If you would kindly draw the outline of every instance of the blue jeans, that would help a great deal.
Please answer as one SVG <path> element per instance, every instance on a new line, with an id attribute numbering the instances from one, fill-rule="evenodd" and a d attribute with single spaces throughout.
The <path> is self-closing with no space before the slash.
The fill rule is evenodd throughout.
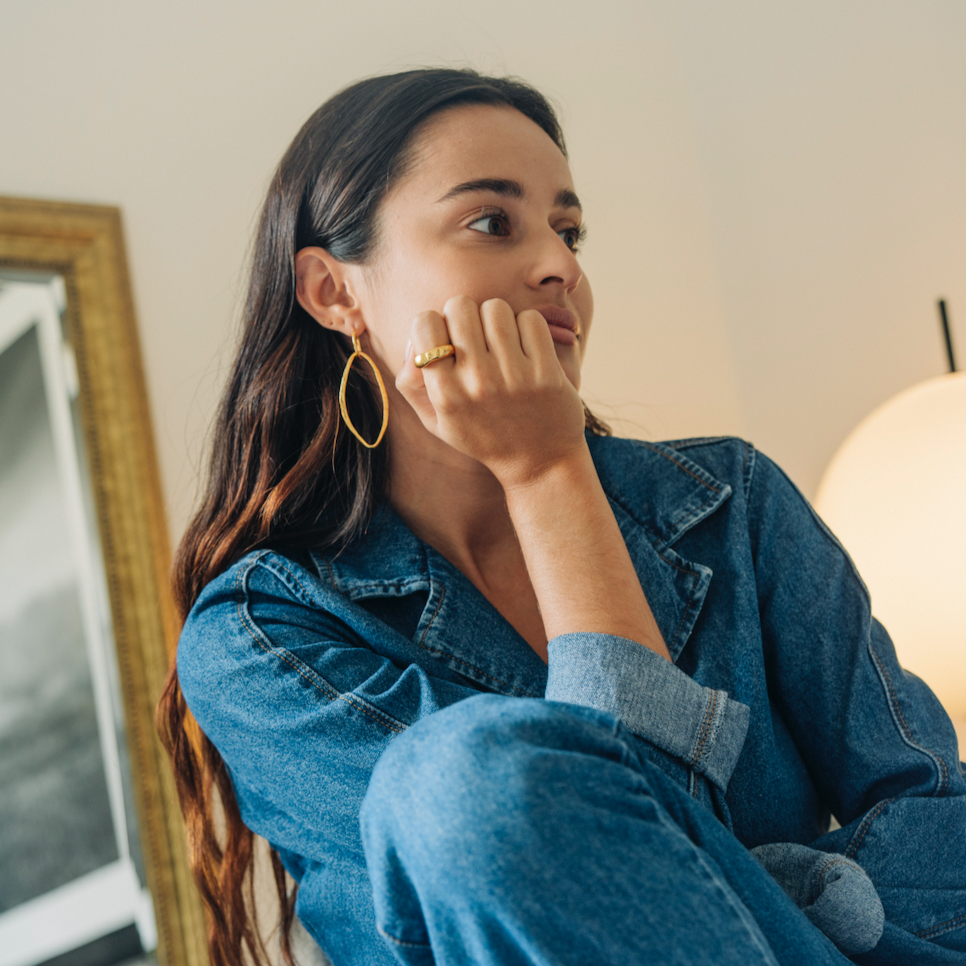
<path id="1" fill-rule="evenodd" d="M 561 964 L 683 964 L 817 966 L 850 962 L 796 906 L 759 863 L 711 813 L 647 758 L 641 742 L 608 713 L 560 703 L 482 695 L 437 712 L 398 737 L 376 766 L 361 813 L 364 846 L 374 892 L 378 928 L 401 962 L 413 966 L 432 964 Z"/>

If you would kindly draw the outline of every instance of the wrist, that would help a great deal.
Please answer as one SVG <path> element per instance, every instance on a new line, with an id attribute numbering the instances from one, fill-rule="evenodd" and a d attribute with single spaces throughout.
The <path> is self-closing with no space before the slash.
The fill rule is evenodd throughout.
<path id="1" fill-rule="evenodd" d="M 524 464 L 517 462 L 494 471 L 504 491 L 508 505 L 511 509 L 514 503 L 531 500 L 535 494 L 556 492 L 564 494 L 572 494 L 588 483 L 600 487 L 595 467 L 585 439 L 581 439 L 571 450 L 543 460 L 528 461 Z"/>

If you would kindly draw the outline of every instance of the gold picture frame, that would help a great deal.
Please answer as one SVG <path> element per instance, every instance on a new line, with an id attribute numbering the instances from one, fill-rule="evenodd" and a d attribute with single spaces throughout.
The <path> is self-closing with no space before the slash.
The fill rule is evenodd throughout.
<path id="1" fill-rule="evenodd" d="M 119 210 L 113 207 L 0 197 L 0 270 L 61 276 L 66 290 L 65 328 L 76 358 L 81 421 L 110 602 L 136 812 L 147 883 L 153 902 L 158 934 L 158 966 L 206 966 L 208 959 L 201 903 L 189 871 L 184 833 L 172 772 L 154 727 L 154 712 L 177 637 L 177 621 L 168 583 L 170 552 L 137 334 Z"/>

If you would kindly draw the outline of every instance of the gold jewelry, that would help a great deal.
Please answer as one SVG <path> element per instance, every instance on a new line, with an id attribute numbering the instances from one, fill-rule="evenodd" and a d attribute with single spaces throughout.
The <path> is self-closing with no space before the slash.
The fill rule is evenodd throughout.
<path id="1" fill-rule="evenodd" d="M 363 352 L 357 334 L 352 333 L 353 352 L 348 359 L 342 377 L 339 394 L 339 400 L 342 417 L 351 433 L 366 447 L 372 449 L 378 446 L 382 440 L 387 428 L 389 415 L 388 410 L 388 395 L 380 371 L 370 356 Z M 382 425 L 377 438 L 373 443 L 367 442 L 361 435 L 350 420 L 347 407 L 346 394 L 347 383 L 352 364 L 356 357 L 360 357 L 366 361 L 372 369 L 380 389 L 383 411 Z"/>
<path id="2" fill-rule="evenodd" d="M 450 344 L 438 346 L 427 351 L 416 355 L 414 359 L 414 363 L 417 368 L 422 368 L 438 360 L 454 355 L 456 351 L 454 346 Z"/>

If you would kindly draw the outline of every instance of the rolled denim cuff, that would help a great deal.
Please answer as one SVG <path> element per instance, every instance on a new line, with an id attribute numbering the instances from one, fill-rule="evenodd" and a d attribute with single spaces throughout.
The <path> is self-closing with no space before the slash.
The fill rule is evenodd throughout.
<path id="1" fill-rule="evenodd" d="M 750 713 L 747 706 L 729 698 L 727 692 L 703 687 L 669 661 L 636 642 L 612 635 L 593 633 L 575 633 L 558 636 L 549 642 L 546 699 L 592 707 L 615 714 L 633 733 L 677 759 L 725 791 L 746 738 Z"/>

